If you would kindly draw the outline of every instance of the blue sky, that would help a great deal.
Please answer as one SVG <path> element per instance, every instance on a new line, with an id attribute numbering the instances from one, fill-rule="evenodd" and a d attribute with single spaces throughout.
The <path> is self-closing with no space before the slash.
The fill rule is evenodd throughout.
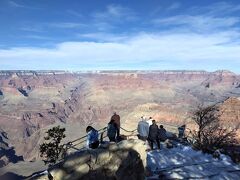
<path id="1" fill-rule="evenodd" d="M 170 69 L 203 70 L 214 71 L 218 69 L 226 69 L 240 73 L 240 0 L 225 1 L 207 0 L 166 0 L 89 0 L 85 1 L 77 0 L 0 0 L 0 69 L 46 69 L 79 70 L 118 69 L 135 69 L 158 70 Z"/>

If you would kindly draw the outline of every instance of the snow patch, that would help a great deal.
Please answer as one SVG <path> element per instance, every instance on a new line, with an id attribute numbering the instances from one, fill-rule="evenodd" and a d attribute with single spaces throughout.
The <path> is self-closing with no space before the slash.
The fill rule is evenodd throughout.
<path id="1" fill-rule="evenodd" d="M 192 178 L 214 178 L 225 177 L 231 179 L 236 177 L 240 178 L 240 166 L 232 162 L 231 158 L 225 155 L 221 154 L 219 159 L 215 159 L 211 154 L 205 154 L 200 151 L 195 151 L 189 146 L 184 146 L 180 144 L 177 144 L 177 147 L 170 149 L 164 147 L 160 150 L 155 150 L 147 153 L 147 167 L 155 176 L 159 174 L 163 175 L 167 178 L 179 179 Z M 150 179 L 155 178 L 154 177 L 148 178 Z"/>

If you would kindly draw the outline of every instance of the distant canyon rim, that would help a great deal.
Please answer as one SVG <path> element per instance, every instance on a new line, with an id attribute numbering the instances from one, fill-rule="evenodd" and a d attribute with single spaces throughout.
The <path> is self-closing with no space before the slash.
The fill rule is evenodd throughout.
<path id="1" fill-rule="evenodd" d="M 78 72 L 56 71 L 0 71 L 0 133 L 1 137 L 0 142 L 1 148 L 9 149 L 10 147 L 14 148 L 15 156 L 22 156 L 25 161 L 32 161 L 40 159 L 38 150 L 39 145 L 43 140 L 46 129 L 55 125 L 60 124 L 67 128 L 67 137 L 65 141 L 72 140 L 85 134 L 85 129 L 87 125 L 91 124 L 97 128 L 105 127 L 111 116 L 115 110 L 121 117 L 121 121 L 124 127 L 128 129 L 135 129 L 140 118 L 143 114 L 147 117 L 151 116 L 159 122 L 177 125 L 187 124 L 191 126 L 190 113 L 198 104 L 202 104 L 207 105 L 216 103 L 220 103 L 221 107 L 224 111 L 222 118 L 226 125 L 234 127 L 240 122 L 240 75 L 228 71 L 222 70 L 213 72 L 201 71 L 96 71 Z M 12 160 L 2 154 L 0 160 L 6 165 Z"/>

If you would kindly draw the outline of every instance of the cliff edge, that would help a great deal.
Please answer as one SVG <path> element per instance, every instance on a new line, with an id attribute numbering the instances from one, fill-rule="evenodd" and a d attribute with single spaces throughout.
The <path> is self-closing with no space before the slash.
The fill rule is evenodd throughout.
<path id="1" fill-rule="evenodd" d="M 103 145 L 99 148 L 95 150 L 90 150 L 80 151 L 72 155 L 67 158 L 63 162 L 49 170 L 51 174 L 55 180 L 70 180 L 78 179 L 89 180 L 98 178 L 102 180 L 115 179 L 143 180 L 145 176 L 146 158 L 147 154 L 145 150 L 146 148 L 143 141 L 139 140 L 124 140 L 117 144 L 109 144 Z M 39 175 L 29 178 L 30 179 L 48 180 L 48 176 L 46 172 Z"/>

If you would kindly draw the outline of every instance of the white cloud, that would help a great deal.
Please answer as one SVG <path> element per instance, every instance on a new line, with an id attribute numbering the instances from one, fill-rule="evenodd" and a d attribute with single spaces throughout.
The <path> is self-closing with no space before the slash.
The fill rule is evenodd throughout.
<path id="1" fill-rule="evenodd" d="M 211 68 L 214 66 L 207 66 L 217 61 L 216 67 L 223 68 L 228 63 L 233 66 L 240 65 L 240 45 L 229 43 L 229 42 L 233 37 L 231 32 L 227 32 L 207 35 L 201 35 L 192 33 L 184 34 L 170 34 L 166 33 L 154 34 L 139 34 L 133 37 L 129 37 L 129 40 L 116 42 L 66 42 L 58 44 L 55 48 L 51 49 L 37 48 L 31 48 L 27 47 L 21 48 L 13 48 L 6 50 L 0 50 L 0 57 L 2 66 L 8 67 L 12 65 L 16 69 L 18 69 L 20 65 L 23 69 L 28 69 L 32 67 L 37 67 L 41 69 L 45 64 L 48 69 L 81 69 L 85 67 L 89 68 L 98 66 L 109 68 L 109 64 L 115 68 L 126 65 L 136 64 L 136 69 L 141 66 L 154 64 L 153 68 L 161 68 L 163 64 L 170 64 L 172 69 L 178 68 L 177 64 L 183 64 L 191 66 L 193 70 L 201 67 L 193 64 L 201 64 L 207 68 Z"/>
<path id="2" fill-rule="evenodd" d="M 15 1 L 9 0 L 8 3 L 10 6 L 18 8 L 24 8 L 26 6 L 16 3 Z"/>
<path id="3" fill-rule="evenodd" d="M 53 38 L 44 36 L 38 35 L 26 35 L 22 37 L 33 39 L 42 40 L 50 40 Z"/>
<path id="4" fill-rule="evenodd" d="M 182 6 L 181 3 L 177 2 L 175 2 L 169 5 L 170 6 L 164 7 L 163 5 L 159 5 L 153 9 L 151 13 L 150 12 L 150 16 L 153 16 L 158 14 L 158 13 L 166 11 L 166 12 L 171 11 L 178 9 Z"/>
<path id="5" fill-rule="evenodd" d="M 114 42 L 126 40 L 130 37 L 125 34 L 116 34 L 106 33 L 99 32 L 95 33 L 91 33 L 79 34 L 77 36 L 81 38 L 85 38 L 97 41 L 110 42 Z"/>
<path id="6" fill-rule="evenodd" d="M 156 19 L 147 21 L 145 18 L 141 24 L 134 20 L 135 30 L 130 29 L 125 23 L 136 18 L 135 13 L 128 8 L 116 5 L 110 5 L 106 7 L 105 11 L 95 13 L 87 24 L 83 24 L 76 22 L 66 22 L 44 23 L 40 25 L 42 29 L 57 28 L 73 29 L 73 35 L 85 40 L 73 42 L 64 42 L 56 44 L 54 48 L 39 48 L 23 47 L 4 49 L 0 49 L 0 65 L 2 68 L 23 69 L 32 69 L 33 66 L 37 69 L 71 69 L 98 68 L 107 69 L 112 68 L 119 69 L 119 67 L 128 68 L 132 67 L 136 69 L 143 67 L 158 69 L 164 68 L 169 69 L 189 68 L 190 69 L 237 69 L 240 65 L 240 31 L 234 27 L 240 22 L 240 17 L 230 16 L 217 16 L 217 14 L 224 5 L 219 3 L 217 10 L 210 6 L 204 8 L 203 13 L 191 14 L 191 13 Z M 226 6 L 229 13 L 235 11 L 239 8 L 230 5 Z M 179 8 L 180 4 L 173 4 L 168 8 L 173 9 Z M 37 34 L 27 36 L 37 39 L 43 38 Z M 25 31 L 37 31 L 38 28 L 31 27 Z M 82 33 L 79 32 L 80 27 L 86 27 Z M 71 14 L 79 17 L 82 15 L 69 12 Z M 148 31 L 140 33 L 142 27 Z M 116 30 L 119 24 L 123 26 Z M 115 33 L 111 32 L 114 28 Z M 205 12 L 207 8 L 209 13 Z"/>
<path id="7" fill-rule="evenodd" d="M 240 5 L 238 4 L 231 4 L 231 2 L 219 2 L 217 3 L 211 4 L 207 6 L 199 7 L 195 7 L 191 8 L 191 10 L 193 13 L 204 14 L 212 16 L 220 15 L 221 16 L 225 16 L 225 15 L 240 11 Z"/>
<path id="8" fill-rule="evenodd" d="M 127 22 L 137 22 L 135 21 L 139 19 L 138 18 L 136 14 L 132 9 L 118 5 L 114 5 L 113 4 L 106 6 L 106 7 L 104 11 L 93 12 L 92 17 L 94 19 L 91 19 L 89 25 L 96 28 L 98 31 L 105 32 L 110 31 L 118 27 L 119 24 L 123 24 L 122 25 Z"/>
<path id="9" fill-rule="evenodd" d="M 134 11 L 133 10 L 126 7 L 125 7 L 118 5 L 114 5 L 112 4 L 107 6 L 105 11 L 99 12 L 94 13 L 93 16 L 97 22 L 98 21 L 101 20 L 101 21 L 105 20 L 106 21 L 110 21 L 123 20 L 124 17 L 124 21 L 135 20 L 137 18 Z"/>
<path id="10" fill-rule="evenodd" d="M 107 13 L 113 16 L 119 17 L 125 14 L 125 12 L 126 12 L 128 11 L 124 8 L 120 6 L 109 5 L 108 7 L 107 5 Z"/>
<path id="11" fill-rule="evenodd" d="M 85 25 L 86 24 L 71 22 L 60 22 L 56 23 L 49 23 L 46 25 L 50 27 L 61 28 L 73 28 L 84 27 Z"/>
<path id="12" fill-rule="evenodd" d="M 34 10 L 32 9 L 36 10 L 40 10 L 41 8 L 29 6 L 22 3 L 17 2 L 19 3 L 15 2 L 17 1 L 10 0 L 8 0 L 6 1 L 9 6 L 15 8 L 19 8 L 30 9 Z"/>
<path id="13" fill-rule="evenodd" d="M 45 32 L 45 33 L 49 31 L 50 27 L 52 32 L 52 28 L 57 29 L 76 29 L 85 28 L 90 25 L 87 24 L 75 22 L 47 22 L 45 23 L 39 23 L 33 24 L 35 23 L 29 24 L 31 23 L 26 24 L 19 28 L 22 31 L 24 31 L 29 33 L 34 32 L 32 33 L 38 33 L 33 35 L 35 36 L 41 36 L 40 33 Z M 29 36 L 32 36 L 30 33 Z"/>
<path id="14" fill-rule="evenodd" d="M 44 32 L 43 28 L 39 26 L 25 26 L 18 28 L 23 31 L 32 32 L 37 32 L 35 33 Z"/>
<path id="15" fill-rule="evenodd" d="M 83 15 L 80 13 L 76 11 L 72 10 L 67 10 L 66 12 L 70 14 L 71 15 L 75 16 L 79 18 L 83 18 Z"/>
<path id="16" fill-rule="evenodd" d="M 166 9 L 169 10 L 175 10 L 181 7 L 181 4 L 178 2 L 176 2 L 172 4 Z"/>
<path id="17" fill-rule="evenodd" d="M 91 24 L 90 22 L 89 26 L 91 26 L 95 28 L 97 29 L 95 30 L 102 31 L 106 31 L 104 32 L 117 28 L 115 26 L 110 23 L 102 21 L 97 21 Z"/>
<path id="18" fill-rule="evenodd" d="M 221 28 L 226 27 L 228 28 L 235 25 L 240 22 L 240 19 L 237 17 L 214 17 L 203 15 L 191 16 L 193 15 L 177 15 L 179 16 L 166 17 L 168 18 L 154 19 L 153 22 L 156 25 L 162 26 L 160 25 L 170 25 L 177 26 L 179 25 L 186 26 L 189 28 L 193 28 L 197 30 L 213 30 L 217 28 Z"/>

